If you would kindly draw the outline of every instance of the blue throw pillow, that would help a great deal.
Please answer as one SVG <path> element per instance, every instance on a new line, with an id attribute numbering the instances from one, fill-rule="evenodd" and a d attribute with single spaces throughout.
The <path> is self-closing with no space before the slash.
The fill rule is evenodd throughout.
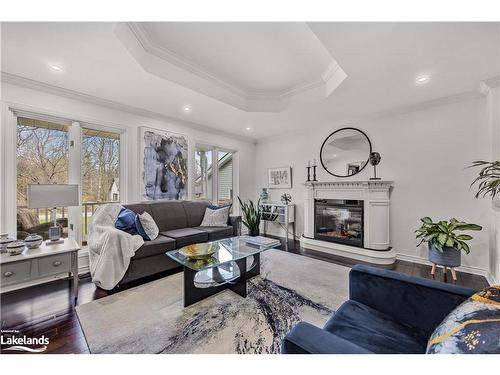
<path id="1" fill-rule="evenodd" d="M 468 353 L 491 354 L 500 354 L 500 285 L 489 287 L 475 294 L 468 299 L 451 312 L 435 330 L 429 340 L 426 353 L 430 354 L 440 353 L 443 354 L 459 354 Z"/>
<path id="2" fill-rule="evenodd" d="M 228 204 L 222 205 L 211 204 L 207 207 L 212 210 L 216 210 L 228 207 L 231 207 L 232 205 L 232 203 Z"/>
<path id="3" fill-rule="evenodd" d="M 135 221 L 136 215 L 132 210 L 123 207 L 120 212 L 115 222 L 115 228 L 124 231 L 133 235 L 138 234 Z"/>

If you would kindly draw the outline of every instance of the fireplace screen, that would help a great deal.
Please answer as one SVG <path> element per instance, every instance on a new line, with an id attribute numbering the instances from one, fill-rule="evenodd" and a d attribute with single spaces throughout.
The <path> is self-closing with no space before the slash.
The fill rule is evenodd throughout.
<path id="1" fill-rule="evenodd" d="M 315 238 L 317 239 L 360 247 L 363 247 L 363 200 L 344 200 L 322 199 L 320 200 L 315 200 Z"/>

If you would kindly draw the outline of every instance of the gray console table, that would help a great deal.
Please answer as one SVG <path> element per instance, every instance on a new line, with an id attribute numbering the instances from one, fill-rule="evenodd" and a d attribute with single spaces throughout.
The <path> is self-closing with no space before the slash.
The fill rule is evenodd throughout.
<path id="1" fill-rule="evenodd" d="M 78 295 L 78 252 L 80 248 L 74 239 L 70 238 L 66 238 L 62 243 L 50 245 L 43 243 L 39 248 L 33 249 L 25 249 L 21 254 L 12 256 L 5 253 L 0 255 L 1 278 L 0 291 L 3 292 L 22 288 L 30 285 L 31 282 L 46 278 L 59 276 L 64 273 L 68 273 L 73 282 L 72 289 L 72 301 L 75 305 Z"/>
<path id="2" fill-rule="evenodd" d="M 288 250 L 289 226 L 292 225 L 293 240 L 295 240 L 295 206 L 294 204 L 270 203 L 261 203 L 261 205 L 266 207 L 269 212 L 277 216 L 276 220 L 273 221 L 284 225 L 286 244 L 285 246 Z M 265 236 L 267 230 L 267 224 L 268 220 L 263 219 L 264 223 L 264 229 L 263 231 Z"/>

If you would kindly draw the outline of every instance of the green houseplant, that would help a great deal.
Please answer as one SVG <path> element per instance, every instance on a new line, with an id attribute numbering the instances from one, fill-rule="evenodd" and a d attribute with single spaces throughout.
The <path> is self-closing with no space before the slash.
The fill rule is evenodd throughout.
<path id="1" fill-rule="evenodd" d="M 496 194 L 500 193 L 500 161 L 494 161 L 490 162 L 486 161 L 474 161 L 470 167 L 477 167 L 481 166 L 483 167 L 480 171 L 478 177 L 472 182 L 471 187 L 477 183 L 478 185 L 478 190 L 475 196 L 477 199 L 480 196 L 485 197 L 488 195 L 490 195 L 492 199 L 495 198 Z"/>
<path id="2" fill-rule="evenodd" d="M 261 199 L 258 200 L 257 204 L 254 204 L 252 200 L 242 201 L 239 196 L 238 198 L 243 215 L 242 219 L 242 223 L 249 229 L 249 236 L 258 236 L 260 233 L 260 223 L 262 219 L 269 220 L 275 220 L 277 216 L 264 208 L 260 203 Z"/>
<path id="3" fill-rule="evenodd" d="M 444 220 L 434 223 L 430 217 L 425 217 L 421 218 L 422 226 L 414 232 L 418 233 L 415 238 L 420 239 L 418 246 L 427 241 L 429 248 L 429 259 L 432 263 L 450 267 L 458 267 L 461 263 L 461 253 L 462 249 L 468 255 L 470 251 L 469 245 L 465 242 L 474 238 L 468 234 L 458 233 L 465 231 L 478 231 L 483 228 L 476 224 L 469 224 L 453 218 L 448 221 Z"/>

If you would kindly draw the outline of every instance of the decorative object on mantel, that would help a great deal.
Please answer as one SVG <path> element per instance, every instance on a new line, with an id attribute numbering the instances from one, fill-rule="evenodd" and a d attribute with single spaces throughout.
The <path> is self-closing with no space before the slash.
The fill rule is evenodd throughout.
<path id="1" fill-rule="evenodd" d="M 448 221 L 433 222 L 430 217 L 421 218 L 422 224 L 420 228 L 415 231 L 417 233 L 416 238 L 421 240 L 416 247 L 427 241 L 429 248 L 429 259 L 433 264 L 431 274 L 434 276 L 437 264 L 443 266 L 445 275 L 449 266 L 454 281 L 457 280 L 455 271 L 455 267 L 461 266 L 461 249 L 468 255 L 471 250 L 466 242 L 474 238 L 466 234 L 457 234 L 456 231 L 466 231 L 471 230 L 478 231 L 483 228 L 476 224 L 469 224 L 453 218 Z"/>
<path id="2" fill-rule="evenodd" d="M 282 203 L 286 205 L 290 204 L 290 203 L 292 200 L 292 198 L 290 194 L 284 193 L 281 197 L 281 199 L 280 199 Z"/>
<path id="3" fill-rule="evenodd" d="M 320 161 L 324 169 L 330 174 L 336 177 L 350 177 L 360 172 L 365 168 L 369 161 L 369 157 L 372 151 L 371 143 L 367 135 L 362 131 L 358 129 L 349 127 L 345 127 L 335 131 L 328 136 L 323 143 L 320 150 Z"/>
<path id="4" fill-rule="evenodd" d="M 268 188 L 292 188 L 291 171 L 291 167 L 280 167 L 278 168 L 272 168 L 268 169 Z"/>
<path id="5" fill-rule="evenodd" d="M 370 180 L 380 180 L 380 179 L 376 174 L 376 166 L 380 163 L 381 159 L 381 157 L 379 153 L 377 152 L 371 152 L 370 155 L 369 160 L 374 169 L 374 177 L 370 178 Z"/>
<path id="6" fill-rule="evenodd" d="M 317 165 L 316 159 L 313 159 L 312 166 L 311 164 L 311 160 L 308 160 L 308 166 L 306 167 L 307 171 L 307 182 L 313 181 L 317 181 L 316 177 L 316 173 Z M 311 168 L 313 172 L 312 174 L 313 176 L 311 181 Z"/>
<path id="7" fill-rule="evenodd" d="M 487 194 L 493 199 L 495 198 L 496 194 L 500 193 L 500 161 L 474 161 L 470 167 L 474 167 L 483 166 L 483 167 L 479 173 L 479 176 L 472 182 L 471 187 L 478 182 L 478 190 L 475 196 L 477 198 L 482 195 L 483 199 Z"/>
<path id="8" fill-rule="evenodd" d="M 267 190 L 269 190 L 266 188 L 262 188 L 262 191 L 260 195 L 260 199 L 262 203 L 267 203 L 269 199 L 269 195 Z"/>

